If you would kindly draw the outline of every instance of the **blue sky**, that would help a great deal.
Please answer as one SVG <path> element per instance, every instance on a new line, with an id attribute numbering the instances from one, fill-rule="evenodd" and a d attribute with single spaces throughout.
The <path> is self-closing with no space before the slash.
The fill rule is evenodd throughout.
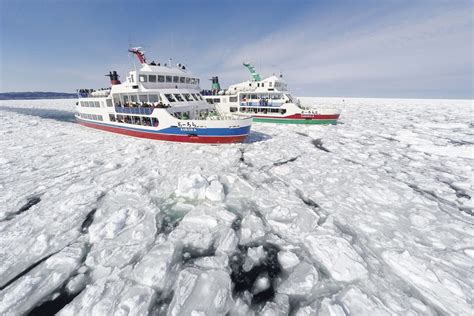
<path id="1" fill-rule="evenodd" d="M 43 0 L 31 1 L 0 0 L 0 61 L 1 71 L 0 91 L 60 91 L 73 92 L 77 88 L 107 86 L 107 78 L 103 76 L 110 70 L 117 70 L 123 77 L 132 66 L 133 58 L 127 54 L 128 44 L 144 46 L 149 60 L 181 62 L 202 79 L 204 87 L 211 85 L 205 80 L 217 74 L 223 86 L 248 79 L 248 74 L 241 64 L 243 60 L 252 62 L 263 75 L 282 72 L 294 94 L 302 96 L 410 97 L 427 98 L 473 98 L 473 1 L 454 0 L 450 1 L 433 0 L 415 1 L 394 0 L 324 1 L 129 1 L 116 0 L 78 1 Z"/>

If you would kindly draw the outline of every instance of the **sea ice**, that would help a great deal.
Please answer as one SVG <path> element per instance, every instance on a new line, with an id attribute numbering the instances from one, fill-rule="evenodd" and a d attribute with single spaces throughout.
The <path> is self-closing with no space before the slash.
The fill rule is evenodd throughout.
<path id="1" fill-rule="evenodd" d="M 26 314 L 42 304 L 52 304 L 63 315 L 115 314 L 119 315 L 174 314 L 286 315 L 290 313 L 297 315 L 430 315 L 443 314 L 470 315 L 472 311 L 474 240 L 473 202 L 474 138 L 472 131 L 472 100 L 413 100 L 342 98 L 301 98 L 304 105 L 342 109 L 341 124 L 327 126 L 305 125 L 254 124 L 251 135 L 245 143 L 218 146 L 169 143 L 129 137 L 86 128 L 72 123 L 75 100 L 0 101 L 0 314 Z M 75 296 L 70 303 L 59 298 L 68 294 Z"/>
<path id="2" fill-rule="evenodd" d="M 364 260 L 359 256 L 345 239 L 333 236 L 322 235 L 314 236 L 311 235 L 306 237 L 305 243 L 313 259 L 320 264 L 330 273 L 331 277 L 338 281 L 343 281 L 348 282 L 364 277 L 369 273 L 363 264 Z"/>
<path id="3" fill-rule="evenodd" d="M 219 270 L 208 270 L 204 271 L 193 268 L 186 268 L 180 272 L 177 282 L 174 296 L 168 311 L 168 315 L 172 316 L 177 315 L 192 315 L 193 313 L 201 315 L 223 315 L 227 313 L 233 304 L 231 293 L 231 283 L 229 275 L 223 271 Z"/>

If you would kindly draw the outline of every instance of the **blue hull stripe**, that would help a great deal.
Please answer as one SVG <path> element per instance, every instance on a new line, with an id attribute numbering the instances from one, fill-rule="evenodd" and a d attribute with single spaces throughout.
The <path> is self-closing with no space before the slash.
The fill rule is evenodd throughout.
<path id="1" fill-rule="evenodd" d="M 77 120 L 81 120 L 85 122 L 89 122 L 94 124 L 113 127 L 116 128 L 120 128 L 129 130 L 133 130 L 146 133 L 166 134 L 177 135 L 187 135 L 194 134 L 202 136 L 233 136 L 248 135 L 250 132 L 251 126 L 247 126 L 236 128 L 188 128 L 170 127 L 158 130 L 151 130 L 132 127 L 120 125 L 109 124 L 101 122 L 90 120 L 83 120 L 76 117 Z"/>

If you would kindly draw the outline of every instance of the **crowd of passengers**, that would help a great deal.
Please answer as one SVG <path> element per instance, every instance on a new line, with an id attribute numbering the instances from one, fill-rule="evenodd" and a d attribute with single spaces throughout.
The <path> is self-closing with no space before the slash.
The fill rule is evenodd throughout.
<path id="1" fill-rule="evenodd" d="M 167 105 L 160 101 L 161 102 L 126 102 L 122 103 L 120 102 L 116 103 L 116 106 L 121 107 L 140 108 L 138 107 L 151 108 L 169 108 L 170 106 L 171 105 Z"/>
<path id="2" fill-rule="evenodd" d="M 137 125 L 150 126 L 156 127 L 160 124 L 159 123 L 158 119 L 154 118 L 147 117 L 141 116 L 136 116 L 118 115 L 116 116 L 110 113 L 109 118 L 110 116 L 110 121 L 115 122 L 133 124 Z"/>

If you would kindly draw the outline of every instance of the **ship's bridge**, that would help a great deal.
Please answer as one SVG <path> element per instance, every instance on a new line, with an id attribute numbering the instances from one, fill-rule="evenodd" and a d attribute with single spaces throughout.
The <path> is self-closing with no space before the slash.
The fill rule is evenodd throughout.
<path id="1" fill-rule="evenodd" d="M 139 85 L 144 89 L 187 89 L 200 90 L 199 84 L 200 84 L 199 78 L 195 77 L 191 72 L 187 71 L 185 67 L 178 64 L 177 67 L 162 66 L 160 65 L 143 64 L 139 70 L 130 71 L 124 86 L 135 86 Z"/>
<path id="2" fill-rule="evenodd" d="M 259 81 L 248 81 L 229 86 L 228 93 L 232 94 L 243 91 L 248 92 L 250 91 L 255 92 L 269 92 L 267 91 L 283 92 L 287 91 L 287 86 L 286 82 L 282 79 L 274 75 Z"/>

